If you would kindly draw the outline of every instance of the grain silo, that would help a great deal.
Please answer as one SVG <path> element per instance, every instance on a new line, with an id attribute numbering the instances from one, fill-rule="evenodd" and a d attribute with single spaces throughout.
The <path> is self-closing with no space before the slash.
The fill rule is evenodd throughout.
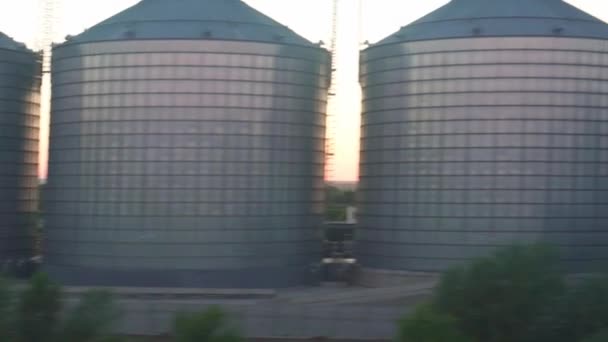
<path id="1" fill-rule="evenodd" d="M 362 139 L 360 228 L 358 246 L 359 260 L 366 269 L 429 272 L 440 271 L 508 244 L 542 242 L 560 246 L 569 270 L 587 272 L 608 261 L 608 116 L 608 25 L 561 0 L 454 0 L 362 52 L 361 73 L 364 101 Z"/>
<path id="2" fill-rule="evenodd" d="M 33 245 L 33 216 L 37 210 L 38 162 L 40 85 L 41 65 L 40 56 L 0 32 L 0 262 L 2 268 L 31 256 Z"/>
<path id="3" fill-rule="evenodd" d="M 323 201 L 324 124 L 329 68 L 329 53 L 238 0 L 145 0 L 54 48 L 51 146 L 47 208 L 47 270 L 56 278 L 67 284 L 209 287 L 280 287 L 303 283 L 309 275 L 312 263 L 318 263 L 320 252 L 319 228 Z"/>

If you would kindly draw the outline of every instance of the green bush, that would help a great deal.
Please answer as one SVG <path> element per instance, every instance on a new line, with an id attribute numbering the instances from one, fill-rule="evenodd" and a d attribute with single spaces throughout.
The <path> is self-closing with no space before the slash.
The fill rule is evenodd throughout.
<path id="1" fill-rule="evenodd" d="M 431 338 L 439 325 L 457 325 L 457 330 L 477 341 L 486 342 L 608 342 L 608 276 L 591 278 L 574 285 L 566 286 L 559 268 L 559 260 L 556 253 L 550 248 L 538 245 L 509 247 L 498 251 L 492 256 L 478 259 L 467 266 L 455 268 L 443 274 L 432 300 L 432 311 L 417 311 L 412 317 L 401 324 L 402 332 L 407 321 L 409 331 L 419 332 L 409 341 L 419 341 L 425 336 Z M 429 341 L 440 341 L 434 338 Z"/>
<path id="2" fill-rule="evenodd" d="M 61 288 L 42 273 L 33 276 L 26 288 L 20 292 L 14 291 L 9 282 L 0 278 L 0 341 L 15 342 L 93 342 L 118 341 L 117 339 L 106 335 L 112 324 L 119 316 L 108 293 L 97 291 L 86 293 L 74 308 L 69 310 L 64 310 L 62 303 Z"/>
<path id="3" fill-rule="evenodd" d="M 218 307 L 212 307 L 206 311 L 192 314 L 178 314 L 175 320 L 174 325 L 175 342 L 240 342 L 243 340 L 236 330 L 230 327 L 228 321 L 226 314 Z"/>
<path id="4" fill-rule="evenodd" d="M 608 330 L 604 330 L 604 331 L 597 333 L 589 337 L 582 340 L 581 342 L 607 342 L 608 340 Z"/>
<path id="5" fill-rule="evenodd" d="M 39 342 L 52 340 L 58 331 L 59 320 L 59 316 L 61 309 L 61 302 L 60 287 L 52 282 L 46 275 L 40 273 L 33 276 L 29 284 L 29 287 L 24 290 L 20 297 L 17 309 L 17 332 L 20 342 Z"/>
<path id="6" fill-rule="evenodd" d="M 564 291 L 563 280 L 558 268 L 558 259 L 552 249 L 542 246 L 516 246 L 500 250 L 490 257 L 482 258 L 465 267 L 456 268 L 444 274 L 434 296 L 433 305 L 440 312 L 457 318 L 462 332 L 478 341 L 487 342 L 524 342 L 532 329 L 531 324 L 547 305 Z"/>
<path id="7" fill-rule="evenodd" d="M 421 305 L 416 309 L 414 313 L 401 320 L 399 324 L 398 335 L 396 341 L 399 342 L 472 342 L 472 340 L 464 335 L 459 329 L 457 320 L 449 315 L 439 313 L 432 309 L 431 305 Z"/>
<path id="8" fill-rule="evenodd" d="M 109 337 L 106 335 L 111 329 L 113 325 L 120 316 L 120 312 L 113 303 L 112 296 L 110 293 L 103 291 L 92 291 L 85 294 L 76 307 L 68 313 L 67 317 L 63 323 L 61 337 L 61 342 L 77 342 L 88 341 L 93 342 L 104 341 L 108 341 Z"/>
<path id="9" fill-rule="evenodd" d="M 16 321 L 14 313 L 15 299 L 15 293 L 7 280 L 0 278 L 0 341 L 11 341 L 15 340 L 15 323 Z"/>
<path id="10" fill-rule="evenodd" d="M 580 341 L 584 338 L 602 331 L 608 331 L 608 276 L 585 280 L 577 285 L 572 287 L 562 296 L 554 300 L 545 310 L 535 323 L 535 328 L 528 341 L 533 342 L 563 342 Z"/>
<path id="11" fill-rule="evenodd" d="M 349 190 L 343 190 L 334 186 L 326 185 L 325 190 L 325 200 L 326 204 L 325 215 L 325 220 L 330 221 L 342 221 L 346 220 L 347 212 L 347 206 L 355 206 L 355 199 L 356 195 L 355 191 Z"/>
<path id="12" fill-rule="evenodd" d="M 327 221 L 334 222 L 338 222 L 345 221 L 347 217 L 347 211 L 346 207 L 337 205 L 328 205 L 326 208 L 325 214 L 325 218 Z"/>

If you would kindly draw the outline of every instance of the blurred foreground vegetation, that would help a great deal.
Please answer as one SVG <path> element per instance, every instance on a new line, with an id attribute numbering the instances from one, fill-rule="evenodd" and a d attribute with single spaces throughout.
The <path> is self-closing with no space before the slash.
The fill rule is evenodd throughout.
<path id="1" fill-rule="evenodd" d="M 114 325 L 121 320 L 121 312 L 113 302 L 111 293 L 97 290 L 92 290 L 84 294 L 81 299 L 72 305 L 66 305 L 60 287 L 43 274 L 35 274 L 25 288 L 19 288 L 7 280 L 0 280 L 0 342 L 133 342 L 126 338 L 112 335 Z M 213 307 L 204 312 L 188 314 L 178 314 L 175 320 L 171 340 L 178 342 L 238 342 L 242 341 L 238 331 L 229 326 L 227 317 L 218 307 Z"/>
<path id="2" fill-rule="evenodd" d="M 552 249 L 542 246 L 517 246 L 500 250 L 492 256 L 480 259 L 467 266 L 454 268 L 443 275 L 430 301 L 422 305 L 400 322 L 397 341 L 403 342 L 608 342 L 608 275 L 598 275 L 575 281 L 567 282 L 565 275 L 560 271 L 558 254 Z"/>
<path id="3" fill-rule="evenodd" d="M 53 283 L 45 274 L 35 274 L 27 286 L 21 289 L 7 280 L 0 280 L 0 341 L 13 342 L 108 342 L 121 340 L 107 335 L 114 321 L 119 318 L 119 313 L 112 303 L 111 294 L 101 291 L 91 291 L 85 294 L 79 302 L 70 307 L 64 307 L 60 287 Z"/>
<path id="4" fill-rule="evenodd" d="M 454 268 L 444 273 L 430 300 L 417 308 L 399 322 L 396 342 L 608 342 L 608 275 L 596 275 L 573 280 L 566 277 L 560 269 L 559 255 L 553 249 L 543 246 L 516 246 L 497 251 L 494 255 L 476 260 L 468 265 Z M 110 293 L 99 291 L 86 292 L 79 301 L 63 300 L 61 288 L 43 274 L 36 274 L 24 288 L 0 279 L 0 342 L 99 342 L 146 341 L 141 339 L 131 340 L 111 335 L 115 324 L 120 322 L 121 314 Z M 178 342 L 239 342 L 243 340 L 237 329 L 230 325 L 229 317 L 216 306 L 202 312 L 176 315 L 173 330 L 166 340 Z"/>

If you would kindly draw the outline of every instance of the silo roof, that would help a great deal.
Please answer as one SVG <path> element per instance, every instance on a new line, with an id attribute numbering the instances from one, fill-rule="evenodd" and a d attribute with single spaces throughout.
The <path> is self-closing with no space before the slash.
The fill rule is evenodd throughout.
<path id="1" fill-rule="evenodd" d="M 0 33 L 0 49 L 21 50 L 27 50 L 26 45 L 22 43 L 16 41 L 1 32 Z"/>
<path id="2" fill-rule="evenodd" d="M 485 36 L 493 37 L 500 36 L 554 36 L 608 39 L 608 24 L 561 0 L 452 0 L 451 2 L 407 26 L 402 27 L 399 31 L 376 44 L 381 45 L 408 41 Z"/>
<path id="3" fill-rule="evenodd" d="M 285 26 L 252 8 L 240 0 L 142 0 L 137 4 L 96 25 L 77 36 L 69 38 L 66 44 L 88 42 L 133 39 L 201 39 L 228 40 L 267 42 L 313 46 L 311 42 L 300 36 Z"/>

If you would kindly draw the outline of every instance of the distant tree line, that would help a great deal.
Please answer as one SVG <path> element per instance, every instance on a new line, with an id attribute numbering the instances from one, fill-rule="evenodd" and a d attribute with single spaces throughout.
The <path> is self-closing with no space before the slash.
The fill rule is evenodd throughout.
<path id="1" fill-rule="evenodd" d="M 325 190 L 326 209 L 325 214 L 325 220 L 336 222 L 346 220 L 347 211 L 347 207 L 355 205 L 356 197 L 356 192 L 353 190 L 346 190 L 330 185 L 326 185 Z"/>

